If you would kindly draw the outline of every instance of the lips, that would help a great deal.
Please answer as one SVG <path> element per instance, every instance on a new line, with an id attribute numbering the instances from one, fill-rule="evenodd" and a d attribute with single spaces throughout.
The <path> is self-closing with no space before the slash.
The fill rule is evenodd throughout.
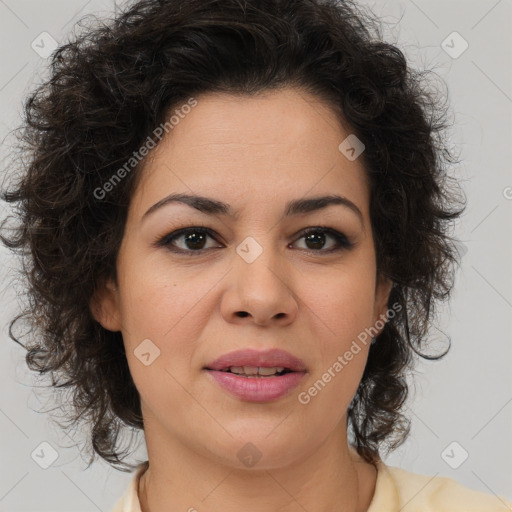
<path id="1" fill-rule="evenodd" d="M 305 365 L 300 359 L 283 350 L 276 349 L 261 351 L 250 349 L 244 349 L 226 354 L 208 364 L 204 369 L 209 378 L 228 394 L 242 401 L 264 403 L 274 401 L 284 397 L 290 393 L 294 388 L 298 386 L 307 373 Z"/>
<path id="2" fill-rule="evenodd" d="M 211 362 L 205 366 L 205 369 L 211 370 L 224 371 L 228 370 L 233 367 L 238 368 L 250 367 L 255 368 L 276 368 L 285 373 L 292 372 L 302 372 L 306 371 L 306 367 L 303 361 L 289 353 L 283 350 L 275 349 L 260 351 L 252 349 L 245 349 L 228 353 Z"/>

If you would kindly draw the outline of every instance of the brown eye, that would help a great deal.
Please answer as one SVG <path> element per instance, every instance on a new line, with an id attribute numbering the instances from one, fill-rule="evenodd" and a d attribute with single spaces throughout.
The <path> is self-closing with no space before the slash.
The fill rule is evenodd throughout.
<path id="1" fill-rule="evenodd" d="M 193 227 L 183 228 L 168 234 L 155 242 L 155 246 L 165 247 L 169 250 L 176 253 L 191 255 L 197 254 L 210 249 L 223 247 L 218 245 L 216 246 L 207 247 L 207 239 L 217 240 L 213 233 L 209 228 L 199 227 Z M 304 239 L 306 246 L 304 249 L 316 253 L 328 253 L 351 248 L 354 244 L 350 242 L 346 236 L 331 228 L 325 227 L 315 227 L 301 232 L 301 236 L 297 240 Z M 325 249 L 325 246 L 329 239 L 334 241 L 329 248 Z"/>
<path id="2" fill-rule="evenodd" d="M 342 249 L 352 247 L 354 244 L 349 241 L 346 236 L 331 228 L 316 227 L 318 228 L 311 228 L 303 232 L 298 240 L 304 239 L 306 245 L 305 249 L 315 252 L 331 252 Z M 326 242 L 330 238 L 334 240 L 333 248 L 328 249 L 324 249 Z"/>
<path id="3" fill-rule="evenodd" d="M 201 227 L 192 227 L 190 228 L 186 228 L 175 231 L 165 236 L 156 243 L 157 246 L 164 246 L 175 252 L 186 253 L 191 254 L 195 252 L 201 252 L 210 248 L 206 246 L 207 239 L 210 238 L 215 239 L 209 229 Z M 182 241 L 179 246 L 176 241 Z"/>

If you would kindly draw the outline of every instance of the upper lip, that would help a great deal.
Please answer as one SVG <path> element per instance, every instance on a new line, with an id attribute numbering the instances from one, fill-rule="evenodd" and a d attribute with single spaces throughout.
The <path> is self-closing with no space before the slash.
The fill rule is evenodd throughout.
<path id="1" fill-rule="evenodd" d="M 307 370 L 302 360 L 283 350 L 277 349 L 264 350 L 244 349 L 231 352 L 223 355 L 205 366 L 206 369 L 215 370 L 220 370 L 234 366 L 243 367 L 243 366 L 266 367 L 283 367 L 289 370 L 298 372 Z"/>

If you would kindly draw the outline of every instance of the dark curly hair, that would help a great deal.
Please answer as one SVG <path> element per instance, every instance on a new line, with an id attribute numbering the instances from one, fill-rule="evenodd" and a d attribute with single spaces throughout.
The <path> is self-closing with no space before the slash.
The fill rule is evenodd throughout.
<path id="1" fill-rule="evenodd" d="M 116 283 L 116 259 L 123 235 L 129 203 L 146 159 L 142 161 L 100 200 L 95 193 L 120 168 L 177 106 L 203 93 L 218 92 L 245 95 L 288 87 L 314 95 L 338 112 L 340 120 L 367 146 L 362 156 L 371 189 L 370 210 L 378 273 L 394 281 L 388 303 L 401 305 L 371 347 L 362 379 L 348 410 L 347 427 L 352 429 L 356 450 L 368 463 L 378 461 L 383 446 L 389 451 L 402 444 L 410 433 L 410 421 L 400 412 L 408 396 L 407 373 L 412 369 L 413 351 L 428 360 L 444 357 L 422 354 L 438 301 L 450 297 L 456 264 L 460 264 L 456 241 L 448 232 L 451 223 L 465 211 L 465 199 L 458 182 L 447 172 L 458 160 L 448 142 L 448 102 L 429 79 L 435 72 L 411 69 L 400 49 L 383 40 L 379 18 L 350 0 L 142 0 L 127 6 L 114 18 L 94 23 L 53 52 L 49 77 L 25 99 L 23 124 L 18 128 L 13 163 L 17 181 L 1 192 L 3 200 L 14 204 L 16 222 L 7 227 L 8 216 L 2 223 L 2 243 L 22 255 L 25 307 L 9 324 L 9 336 L 27 350 L 26 361 L 31 370 L 52 376 L 52 390 L 68 389 L 72 394 L 62 406 L 71 425 L 84 420 L 94 452 L 120 471 L 132 471 L 135 467 L 122 461 L 128 452 L 116 449 L 123 428 L 144 429 L 140 399 L 129 370 L 121 333 L 107 331 L 92 316 L 90 302 L 102 282 L 111 277 Z M 12 331 L 19 320 L 29 326 L 30 343 L 23 345 Z"/>

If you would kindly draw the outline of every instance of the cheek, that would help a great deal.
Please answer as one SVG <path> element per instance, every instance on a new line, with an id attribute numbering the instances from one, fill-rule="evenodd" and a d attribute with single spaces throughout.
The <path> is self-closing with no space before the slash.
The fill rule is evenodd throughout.
<path id="1" fill-rule="evenodd" d="M 333 351 L 344 351 L 358 335 L 371 325 L 372 320 L 374 297 L 374 281 L 368 278 L 368 273 L 358 272 L 352 268 L 342 273 L 338 273 L 329 279 L 325 279 L 322 283 L 315 282 L 315 286 L 305 291 L 306 295 L 305 303 L 310 307 L 311 316 L 315 321 L 320 332 L 325 333 L 318 338 L 323 342 L 322 351 L 332 356 Z"/>
<path id="2" fill-rule="evenodd" d="M 170 404 L 184 393 L 181 385 L 191 385 L 200 370 L 200 361 L 197 356 L 200 340 L 205 338 L 204 332 L 211 335 L 207 328 L 218 299 L 214 293 L 214 286 L 220 277 L 212 273 L 199 277 L 192 269 L 179 271 L 156 265 L 139 270 L 134 265 L 123 272 L 121 311 L 123 326 L 123 336 L 132 377 L 141 395 L 148 404 L 160 400 Z M 149 366 L 144 366 L 139 358 L 143 342 L 147 347 L 146 352 L 158 354 Z"/>
<path id="3" fill-rule="evenodd" d="M 367 360 L 371 337 L 365 331 L 371 324 L 373 300 L 373 284 L 361 280 L 346 280 L 342 284 L 332 283 L 321 293 L 309 296 L 312 313 L 310 317 L 315 324 L 313 331 L 316 335 L 314 351 L 320 354 L 320 360 L 304 391 L 305 400 L 311 400 L 308 405 L 310 416 L 323 415 L 330 429 L 346 411 L 360 383 Z M 322 429 L 328 428 L 323 424 Z"/>
<path id="4" fill-rule="evenodd" d="M 212 283 L 208 276 L 198 279 L 192 269 L 186 270 L 173 268 L 165 265 L 151 264 L 151 260 L 138 262 L 134 257 L 132 265 L 122 267 L 122 294 L 120 308 L 123 324 L 127 331 L 140 338 L 154 337 L 159 345 L 167 346 L 169 342 L 186 337 L 190 338 L 195 332 L 201 328 L 201 319 L 206 320 L 205 315 L 199 316 L 196 311 L 201 308 L 201 304 L 212 287 Z"/>
<path id="5" fill-rule="evenodd" d="M 135 384 L 143 400 L 156 415 L 159 408 L 170 410 L 177 407 L 183 399 L 183 386 L 188 384 L 195 375 L 190 371 L 194 362 L 193 356 L 197 348 L 197 343 L 209 315 L 204 310 L 204 297 L 209 288 L 206 283 L 191 282 L 189 287 L 169 277 L 165 279 L 154 271 L 149 271 L 144 273 L 125 274 L 125 290 L 130 290 L 122 295 L 121 312 L 123 323 L 122 332 L 131 374 Z"/>

